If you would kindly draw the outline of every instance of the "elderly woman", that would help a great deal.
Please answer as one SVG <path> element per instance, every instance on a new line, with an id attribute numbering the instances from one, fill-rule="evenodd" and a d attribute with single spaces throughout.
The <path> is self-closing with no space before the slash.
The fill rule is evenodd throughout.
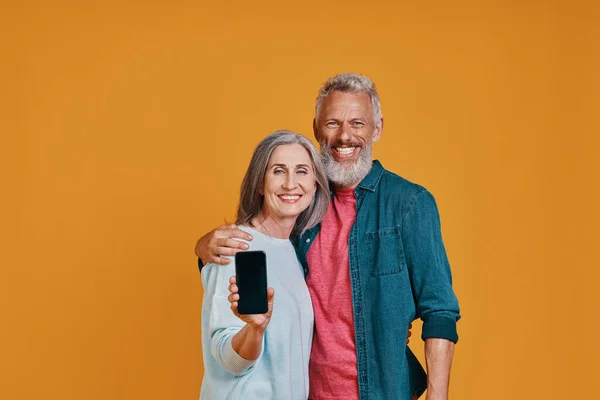
<path id="1" fill-rule="evenodd" d="M 208 264 L 202 269 L 202 279 L 205 290 L 202 313 L 202 340 L 205 371 L 200 399 L 308 399 L 308 369 L 313 330 L 313 309 L 301 266 L 289 239 L 320 223 L 329 205 L 329 189 L 318 152 L 309 140 L 301 135 L 286 131 L 277 131 L 261 141 L 255 150 L 241 187 L 236 224 L 255 238 L 249 243 L 249 250 L 261 250 L 266 253 L 268 269 L 268 312 L 260 315 L 240 315 L 237 311 L 238 294 L 235 279 L 235 264 L 233 258 L 227 266 Z"/>

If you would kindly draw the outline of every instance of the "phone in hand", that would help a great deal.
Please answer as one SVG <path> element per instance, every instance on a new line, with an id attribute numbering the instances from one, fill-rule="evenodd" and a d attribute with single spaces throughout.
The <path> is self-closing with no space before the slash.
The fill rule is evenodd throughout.
<path id="1" fill-rule="evenodd" d="M 236 278 L 239 296 L 238 305 L 238 310 L 239 314 L 262 314 L 268 312 L 267 287 L 267 276 L 266 255 L 264 251 L 243 251 L 235 254 L 235 260 Z"/>

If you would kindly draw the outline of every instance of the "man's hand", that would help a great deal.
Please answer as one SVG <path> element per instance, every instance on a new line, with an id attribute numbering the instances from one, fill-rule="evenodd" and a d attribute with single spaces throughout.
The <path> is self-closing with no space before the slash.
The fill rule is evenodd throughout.
<path id="1" fill-rule="evenodd" d="M 407 337 L 406 340 L 406 344 L 408 345 L 410 341 L 410 339 L 408 338 L 410 338 L 412 334 L 411 331 L 412 327 L 412 323 L 410 323 L 408 329 Z"/>
<path id="2" fill-rule="evenodd" d="M 200 238 L 195 247 L 195 254 L 201 260 L 203 264 L 211 263 L 224 265 L 229 263 L 229 259 L 219 256 L 221 255 L 232 256 L 241 251 L 248 250 L 248 244 L 236 239 L 243 239 L 248 241 L 252 241 L 252 236 L 248 233 L 238 228 L 234 223 L 230 225 L 222 225 Z"/>

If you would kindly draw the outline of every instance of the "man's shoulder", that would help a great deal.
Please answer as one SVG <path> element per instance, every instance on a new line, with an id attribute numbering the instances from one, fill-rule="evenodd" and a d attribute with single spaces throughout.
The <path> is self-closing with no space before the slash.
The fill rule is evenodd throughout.
<path id="1" fill-rule="evenodd" d="M 391 204 L 393 209 L 398 209 L 402 210 L 402 215 L 407 215 L 407 213 L 416 208 L 429 212 L 433 212 L 437 213 L 437 203 L 435 197 L 428 189 L 421 185 L 410 181 L 388 170 L 384 170 L 380 184 L 380 190 L 382 195 L 379 196 L 379 201 L 383 201 L 386 204 Z"/>
<path id="2" fill-rule="evenodd" d="M 381 190 L 405 198 L 412 198 L 428 190 L 423 186 L 411 181 L 395 173 L 384 168 L 381 180 Z"/>

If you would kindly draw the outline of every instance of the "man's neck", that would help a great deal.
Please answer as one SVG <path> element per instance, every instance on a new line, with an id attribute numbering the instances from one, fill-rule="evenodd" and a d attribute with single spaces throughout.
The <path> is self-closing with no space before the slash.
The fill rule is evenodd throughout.
<path id="1" fill-rule="evenodd" d="M 333 182 L 331 182 L 332 188 L 333 186 L 334 191 L 343 190 L 353 190 L 357 188 L 358 186 L 367 175 L 371 172 L 372 168 L 370 168 L 368 172 L 359 180 L 356 182 L 350 184 L 344 185 L 340 185 L 336 184 Z"/>
<path id="2" fill-rule="evenodd" d="M 338 191 L 353 190 L 357 188 L 360 182 L 357 182 L 357 183 L 350 185 L 340 185 L 332 184 L 334 191 Z"/>

